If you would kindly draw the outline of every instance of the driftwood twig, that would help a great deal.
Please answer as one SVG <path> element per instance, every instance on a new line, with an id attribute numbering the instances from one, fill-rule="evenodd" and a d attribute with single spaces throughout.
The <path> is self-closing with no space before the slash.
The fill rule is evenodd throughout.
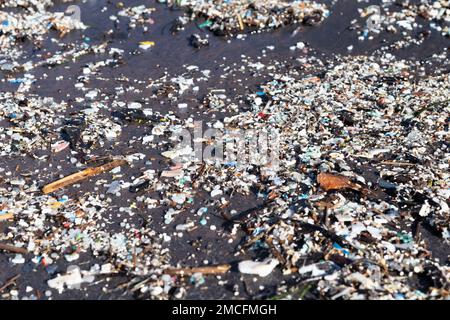
<path id="1" fill-rule="evenodd" d="M 14 216 L 12 213 L 11 213 L 5 213 L 7 214 L 0 215 L 0 223 L 1 221 L 12 220 Z"/>
<path id="2" fill-rule="evenodd" d="M 4 285 L 0 287 L 0 293 L 4 291 L 7 287 L 14 283 L 19 277 L 20 279 L 20 274 L 17 274 L 17 275 L 7 280 Z"/>
<path id="3" fill-rule="evenodd" d="M 165 274 L 174 275 L 190 275 L 196 273 L 201 273 L 205 275 L 209 275 L 222 274 L 226 273 L 232 267 L 228 264 L 222 264 L 224 265 L 208 266 L 201 267 L 185 268 L 174 268 L 168 269 L 164 271 Z"/>
<path id="4" fill-rule="evenodd" d="M 47 185 L 43 189 L 43 193 L 46 194 L 51 193 L 57 190 L 84 180 L 90 177 L 92 177 L 111 170 L 119 166 L 122 166 L 128 162 L 124 160 L 114 160 L 108 163 L 97 167 L 89 168 L 71 175 L 65 177 L 61 179 Z"/>
<path id="5" fill-rule="evenodd" d="M 24 248 L 18 247 L 11 245 L 6 244 L 4 243 L 0 243 L 0 250 L 7 251 L 15 253 L 23 254 L 27 254 L 29 252 Z"/>

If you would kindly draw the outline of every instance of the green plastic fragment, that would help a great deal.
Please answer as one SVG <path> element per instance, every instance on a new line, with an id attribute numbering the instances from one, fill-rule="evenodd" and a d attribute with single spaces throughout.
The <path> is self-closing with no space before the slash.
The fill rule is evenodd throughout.
<path id="1" fill-rule="evenodd" d="M 204 22 L 199 25 L 200 28 L 203 28 L 208 27 L 212 25 L 212 21 L 210 20 L 208 20 Z"/>

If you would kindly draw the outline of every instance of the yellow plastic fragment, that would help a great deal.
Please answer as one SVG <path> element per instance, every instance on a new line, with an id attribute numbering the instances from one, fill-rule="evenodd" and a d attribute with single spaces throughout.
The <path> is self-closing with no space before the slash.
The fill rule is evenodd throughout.
<path id="1" fill-rule="evenodd" d="M 153 41 L 141 41 L 139 44 L 141 48 L 146 49 L 150 48 L 151 47 L 155 46 L 155 42 Z"/>

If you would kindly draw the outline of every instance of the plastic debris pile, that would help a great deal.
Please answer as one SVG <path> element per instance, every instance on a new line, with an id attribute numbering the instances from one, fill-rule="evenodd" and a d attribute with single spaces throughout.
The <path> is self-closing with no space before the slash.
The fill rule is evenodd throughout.
<path id="1" fill-rule="evenodd" d="M 7 94 L 0 94 L 0 103 L 2 107 L 0 111 L 0 121 L 4 124 L 0 129 L 0 136 L 1 156 L 22 155 L 33 152 L 38 149 L 46 149 L 52 136 L 58 135 L 59 130 L 58 126 L 61 124 L 63 116 L 59 113 L 64 110 L 66 106 L 65 103 L 57 103 L 50 98 L 44 99 L 38 97 L 26 96 L 19 94 L 15 95 L 6 93 Z"/>
<path id="2" fill-rule="evenodd" d="M 402 228 L 418 222 L 433 230 L 448 244 L 449 239 L 449 178 L 448 169 L 450 156 L 448 145 L 449 95 L 449 75 L 424 78 L 416 83 L 412 73 L 414 66 L 405 61 L 396 61 L 390 54 L 382 58 L 352 57 L 324 69 L 320 61 L 304 60 L 311 70 L 322 70 L 319 77 L 313 74 L 306 76 L 301 72 L 291 71 L 286 74 L 274 72 L 274 79 L 261 87 L 262 91 L 247 97 L 251 104 L 251 110 L 225 119 L 222 125 L 214 124 L 214 128 L 225 128 L 222 143 L 229 139 L 226 131 L 234 128 L 275 131 L 280 135 L 278 148 L 280 157 L 279 168 L 268 165 L 259 166 L 251 154 L 246 154 L 248 162 L 234 164 L 205 161 L 207 167 L 199 177 L 193 149 L 163 152 L 165 157 L 178 159 L 197 187 L 220 199 L 215 201 L 217 208 L 230 205 L 229 195 L 235 192 L 247 194 L 256 189 L 266 205 L 256 208 L 251 215 L 237 220 L 235 226 L 254 231 L 247 238 L 251 248 L 277 253 L 270 262 L 248 262 L 240 264 L 241 272 L 267 276 L 279 262 L 285 275 L 299 274 L 306 280 L 311 278 L 318 280 L 318 295 L 329 298 L 402 298 L 413 299 L 447 297 L 449 267 L 431 258 L 424 242 Z M 418 287 L 419 279 L 430 277 L 432 273 L 435 283 L 425 290 Z M 320 172 L 330 173 L 330 182 L 322 181 L 317 177 Z M 305 266 L 312 256 L 315 263 Z"/>
<path id="3" fill-rule="evenodd" d="M 418 2 L 405 1 L 398 3 L 395 1 L 383 1 L 382 5 L 378 6 L 370 6 L 360 10 L 360 16 L 372 22 L 369 30 L 366 25 L 361 32 L 360 39 L 364 39 L 374 34 L 378 34 L 384 31 L 401 34 L 407 42 L 419 43 L 429 36 L 433 29 L 445 37 L 450 37 L 450 2 L 446 0 L 436 1 L 427 0 Z M 378 8 L 378 10 L 373 9 Z"/>
<path id="4" fill-rule="evenodd" d="M 58 31 L 61 37 L 72 30 L 78 29 L 81 30 L 87 27 L 80 21 L 70 16 L 66 16 L 63 12 L 51 13 L 45 10 L 43 4 L 36 7 L 29 5 L 26 13 L 10 13 L 6 11 L 0 11 L 0 53 L 2 56 L 7 54 L 6 50 L 27 38 L 36 42 L 44 40 L 44 36 L 52 29 Z"/>
<path id="5" fill-rule="evenodd" d="M 303 23 L 307 25 L 318 25 L 330 14 L 326 6 L 313 1 L 296 1 L 288 2 L 273 0 L 254 1 L 242 0 L 237 1 L 182 1 L 181 5 L 188 8 L 190 19 L 202 18 L 206 19 L 205 26 L 217 35 L 225 35 L 238 33 L 243 31 L 247 28 L 259 30 L 264 29 L 275 29 L 287 25 L 297 23 Z"/>

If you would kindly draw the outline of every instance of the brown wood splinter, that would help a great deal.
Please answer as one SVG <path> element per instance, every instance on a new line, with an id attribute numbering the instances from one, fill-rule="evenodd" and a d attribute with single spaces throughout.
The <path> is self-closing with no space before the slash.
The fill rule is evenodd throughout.
<path id="1" fill-rule="evenodd" d="M 123 165 L 128 162 L 125 160 L 114 160 L 108 163 L 97 167 L 89 168 L 71 175 L 65 177 L 61 179 L 47 185 L 42 190 L 44 194 L 48 194 L 65 187 L 71 185 L 89 178 L 111 170 L 115 168 Z"/>
<path id="2" fill-rule="evenodd" d="M 0 249 L 1 251 L 5 251 L 15 253 L 22 254 L 26 254 L 28 253 L 27 249 L 3 243 L 0 243 Z"/>
<path id="3" fill-rule="evenodd" d="M 336 174 L 324 173 L 320 173 L 317 178 L 318 183 L 323 190 L 328 191 L 335 190 L 350 189 L 363 192 L 366 190 L 363 186 L 353 182 L 347 177 L 342 175 Z"/>
<path id="4" fill-rule="evenodd" d="M 223 274 L 227 272 L 228 272 L 231 267 L 229 264 L 223 264 L 225 265 L 210 266 L 187 268 L 168 269 L 164 271 L 165 274 L 174 275 L 191 275 L 195 273 L 201 273 L 204 275 L 208 275 Z"/>

